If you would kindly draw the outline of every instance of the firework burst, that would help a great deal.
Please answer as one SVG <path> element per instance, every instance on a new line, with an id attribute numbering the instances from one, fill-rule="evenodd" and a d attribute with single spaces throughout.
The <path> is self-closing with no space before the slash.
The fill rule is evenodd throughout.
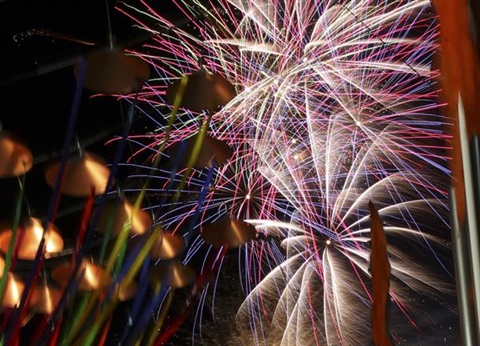
<path id="1" fill-rule="evenodd" d="M 449 234 L 447 197 L 446 136 L 442 130 L 445 120 L 438 115 L 439 104 L 434 80 L 438 72 L 431 69 L 431 57 L 436 48 L 438 26 L 429 1 L 413 0 L 291 1 L 193 1 L 176 2 L 188 24 L 180 26 L 156 12 L 145 2 L 137 9 L 124 4 L 119 8 L 141 27 L 156 35 L 141 54 L 156 69 L 158 77 L 140 94 L 145 114 L 151 105 L 156 109 L 154 120 L 156 134 L 168 132 L 165 115 L 156 107 L 171 108 L 164 96 L 171 80 L 202 68 L 224 76 L 237 88 L 237 97 L 210 116 L 209 131 L 212 136 L 227 141 L 236 152 L 227 166 L 211 168 L 212 180 L 205 179 L 207 172 L 193 174 L 188 182 L 204 193 L 200 203 L 195 199 L 163 215 L 167 224 L 184 220 L 196 212 L 201 214 L 192 230 L 225 214 L 248 220 L 264 235 L 279 241 L 254 240 L 243 248 L 245 300 L 236 315 L 242 331 L 248 331 L 255 344 L 308 345 L 359 345 L 369 341 L 369 254 L 370 224 L 368 202 L 374 201 L 383 220 L 389 244 L 388 251 L 392 267 L 391 300 L 403 314 L 404 320 L 391 325 L 394 336 L 406 319 L 415 325 L 411 294 L 441 295 L 451 290 L 451 278 L 441 280 L 435 275 L 447 269 L 441 260 Z M 180 140 L 189 131 L 194 134 L 203 115 L 181 108 L 169 140 Z M 158 135 L 151 135 L 152 143 L 157 143 Z M 414 253 L 423 257 L 410 257 Z"/>

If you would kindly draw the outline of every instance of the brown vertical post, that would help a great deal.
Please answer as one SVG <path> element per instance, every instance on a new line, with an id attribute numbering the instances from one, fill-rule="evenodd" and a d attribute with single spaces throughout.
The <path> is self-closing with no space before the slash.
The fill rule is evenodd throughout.
<path id="1" fill-rule="evenodd" d="M 372 297 L 373 301 L 371 314 L 372 320 L 372 332 L 373 344 L 376 346 L 390 346 L 392 345 L 388 331 L 387 322 L 388 318 L 387 313 L 387 305 L 389 293 L 391 267 L 387 255 L 387 243 L 383 225 L 375 205 L 371 201 L 369 202 L 371 225 L 371 245 L 370 270 L 372 277 Z"/>
<path id="2" fill-rule="evenodd" d="M 478 94 L 480 83 L 479 57 L 475 46 L 474 37 L 478 23 L 473 23 L 469 0 L 431 0 L 439 17 L 440 33 L 438 56 L 440 75 L 441 95 L 447 104 L 443 111 L 451 120 L 453 126 L 448 128 L 452 137 L 452 146 L 450 166 L 452 173 L 450 201 L 453 251 L 456 273 L 458 298 L 463 341 L 464 345 L 477 345 L 480 338 L 480 317 L 479 302 L 480 296 L 479 215 L 478 201 L 475 201 L 474 167 L 478 164 L 480 158 L 471 156 L 471 144 L 474 138 L 480 135 L 480 98 Z"/>

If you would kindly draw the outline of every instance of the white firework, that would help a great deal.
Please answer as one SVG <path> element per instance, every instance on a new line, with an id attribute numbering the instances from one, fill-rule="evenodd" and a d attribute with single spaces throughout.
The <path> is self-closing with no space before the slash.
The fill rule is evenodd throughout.
<path id="1" fill-rule="evenodd" d="M 246 256 L 267 267 L 257 275 L 246 270 L 247 296 L 237 315 L 242 331 L 250 331 L 252 342 L 264 345 L 359 345 L 369 341 L 371 297 L 369 291 L 370 224 L 368 202 L 374 201 L 382 218 L 389 243 L 388 252 L 392 267 L 391 300 L 410 322 L 411 295 L 424 294 L 430 296 L 452 292 L 452 279 L 441 261 L 449 236 L 447 195 L 449 178 L 446 163 L 447 140 L 435 83 L 437 72 L 431 68 L 432 55 L 437 47 L 438 24 L 429 1 L 413 0 L 382 1 L 374 0 L 329 1 L 325 0 L 246 0 L 186 1 L 177 3 L 189 24 L 180 28 L 144 4 L 147 11 L 125 5 L 140 26 L 156 34 L 146 53 L 141 53 L 158 71 L 159 81 L 140 97 L 145 100 L 159 99 L 169 107 L 163 96 L 169 80 L 194 72 L 200 68 L 223 75 L 236 87 L 238 96 L 212 116 L 209 132 L 215 137 L 228 140 L 240 154 L 246 146 L 255 159 L 245 160 L 241 155 L 230 169 L 234 172 L 231 181 L 241 180 L 246 171 L 260 175 L 276 192 L 261 194 L 261 203 L 276 212 L 243 217 L 267 235 L 278 237 L 284 249 L 284 257 L 265 258 L 277 251 L 260 252 L 260 239 L 245 246 Z M 196 113 L 183 109 L 179 130 L 198 125 Z M 390 326 L 393 335 L 402 333 L 399 319 Z M 447 273 L 447 279 L 440 279 L 431 263 Z M 159 133 L 167 128 L 159 120 Z M 214 189 L 210 201 L 217 201 Z M 285 202 L 278 206 L 278 195 Z"/>

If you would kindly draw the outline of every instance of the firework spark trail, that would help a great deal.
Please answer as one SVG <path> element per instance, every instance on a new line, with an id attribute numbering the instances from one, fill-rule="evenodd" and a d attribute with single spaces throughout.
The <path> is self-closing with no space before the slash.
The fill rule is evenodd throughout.
<path id="1" fill-rule="evenodd" d="M 437 75 L 430 62 L 435 49 L 438 29 L 429 1 L 413 0 L 384 1 L 368 0 L 336 1 L 270 1 L 250 0 L 186 1 L 175 2 L 191 23 L 180 29 L 154 11 L 144 1 L 145 11 L 124 5 L 124 12 L 131 13 L 139 26 L 159 33 L 148 47 L 148 57 L 160 76 L 140 99 L 160 105 L 169 80 L 198 70 L 200 56 L 209 71 L 222 74 L 237 87 L 238 96 L 211 118 L 210 129 L 212 136 L 225 140 L 236 149 L 236 155 L 226 168 L 217 169 L 215 183 L 205 200 L 202 222 L 215 220 L 222 212 L 257 221 L 257 229 L 268 236 L 280 237 L 285 257 L 279 258 L 274 244 L 257 240 L 246 245 L 248 254 L 243 262 L 247 267 L 244 288 L 248 295 L 238 313 L 238 320 L 252 327 L 252 339 L 261 344 L 270 343 L 286 345 L 334 344 L 355 345 L 368 340 L 368 309 L 371 305 L 368 268 L 370 231 L 368 201 L 374 200 L 385 224 L 392 270 L 391 298 L 405 314 L 413 313 L 408 299 L 410 291 L 432 295 L 448 292 L 451 287 L 427 268 L 426 264 L 439 258 L 449 232 L 447 200 L 446 136 L 441 128 L 447 123 L 438 114 L 439 105 L 433 80 Z M 173 142 L 198 129 L 197 114 L 184 109 L 177 128 L 179 136 L 172 135 Z M 197 202 L 174 207 L 171 215 L 183 220 L 195 210 Z M 425 261 L 409 258 L 410 248 L 415 248 Z M 162 122 L 158 121 L 158 133 L 162 133 Z M 251 188 L 261 191 L 255 198 Z M 191 187 L 199 181 L 194 176 Z M 399 327 L 393 323 L 392 334 Z M 246 200 L 247 194 L 257 200 Z"/>
<path id="2" fill-rule="evenodd" d="M 229 217 L 235 219 L 261 219 L 270 220 L 285 217 L 290 214 L 291 206 L 256 168 L 256 162 L 257 158 L 253 153 L 252 149 L 245 145 L 238 147 L 233 158 L 222 166 L 212 168 L 215 179 L 206 186 L 207 174 L 204 170 L 194 169 L 181 192 L 184 198 L 180 201 L 171 204 L 173 194 L 180 185 L 186 168 L 171 169 L 165 168 L 154 169 L 154 175 L 150 176 L 152 169 L 148 164 L 143 165 L 128 163 L 122 165 L 127 166 L 133 166 L 137 173 L 131 174 L 128 178 L 133 181 L 150 177 L 154 180 L 146 189 L 147 195 L 151 197 L 158 196 L 158 204 L 154 203 L 150 207 L 158 217 L 154 223 L 161 224 L 166 229 L 174 230 L 185 227 L 190 221 L 191 216 L 201 210 L 200 216 L 193 228 L 198 229 L 201 225 L 211 223 L 224 217 Z M 138 192 L 138 188 L 131 186 L 123 189 L 127 193 Z M 198 198 L 202 193 L 206 194 L 199 205 Z M 272 201 L 268 204 L 262 203 L 266 200 Z"/>

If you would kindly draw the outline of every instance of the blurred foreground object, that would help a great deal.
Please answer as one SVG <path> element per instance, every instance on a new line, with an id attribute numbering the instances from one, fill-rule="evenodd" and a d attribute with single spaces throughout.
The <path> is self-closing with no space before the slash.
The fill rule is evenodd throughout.
<path id="1" fill-rule="evenodd" d="M 440 46 L 438 55 L 440 72 L 440 80 L 444 101 L 448 103 L 444 110 L 453 123 L 451 130 L 453 145 L 450 166 L 452 174 L 450 202 L 451 210 L 452 239 L 455 265 L 463 344 L 468 345 L 478 345 L 480 338 L 480 312 L 478 298 L 480 294 L 480 269 L 478 213 L 479 195 L 479 169 L 480 157 L 478 149 L 478 139 L 480 135 L 480 100 L 477 95 L 480 84 L 479 58 L 474 43 L 474 37 L 479 35 L 475 31 L 478 24 L 472 21 L 477 17 L 471 14 L 470 1 L 433 0 L 433 4 L 439 16 L 440 24 Z"/>
<path id="2" fill-rule="evenodd" d="M 0 125 L 0 178 L 15 177 L 26 173 L 33 167 L 33 157 L 31 152 L 26 143 L 14 134 L 2 129 L 1 122 Z"/>
<path id="3" fill-rule="evenodd" d="M 91 91 L 107 94 L 126 94 L 139 91 L 148 78 L 150 73 L 149 66 L 145 61 L 135 56 L 126 54 L 120 50 L 109 50 L 105 51 L 94 51 L 86 55 L 87 67 L 83 87 Z M 75 77 L 78 78 L 79 72 L 79 63 L 74 68 Z"/>
<path id="4" fill-rule="evenodd" d="M 387 244 L 385 232 L 378 212 L 374 204 L 370 200 L 369 204 L 371 223 L 371 245 L 370 270 L 372 277 L 372 332 L 373 344 L 376 346 L 387 346 L 392 345 L 388 331 L 387 324 L 387 305 L 389 293 L 391 267 L 387 255 Z"/>

